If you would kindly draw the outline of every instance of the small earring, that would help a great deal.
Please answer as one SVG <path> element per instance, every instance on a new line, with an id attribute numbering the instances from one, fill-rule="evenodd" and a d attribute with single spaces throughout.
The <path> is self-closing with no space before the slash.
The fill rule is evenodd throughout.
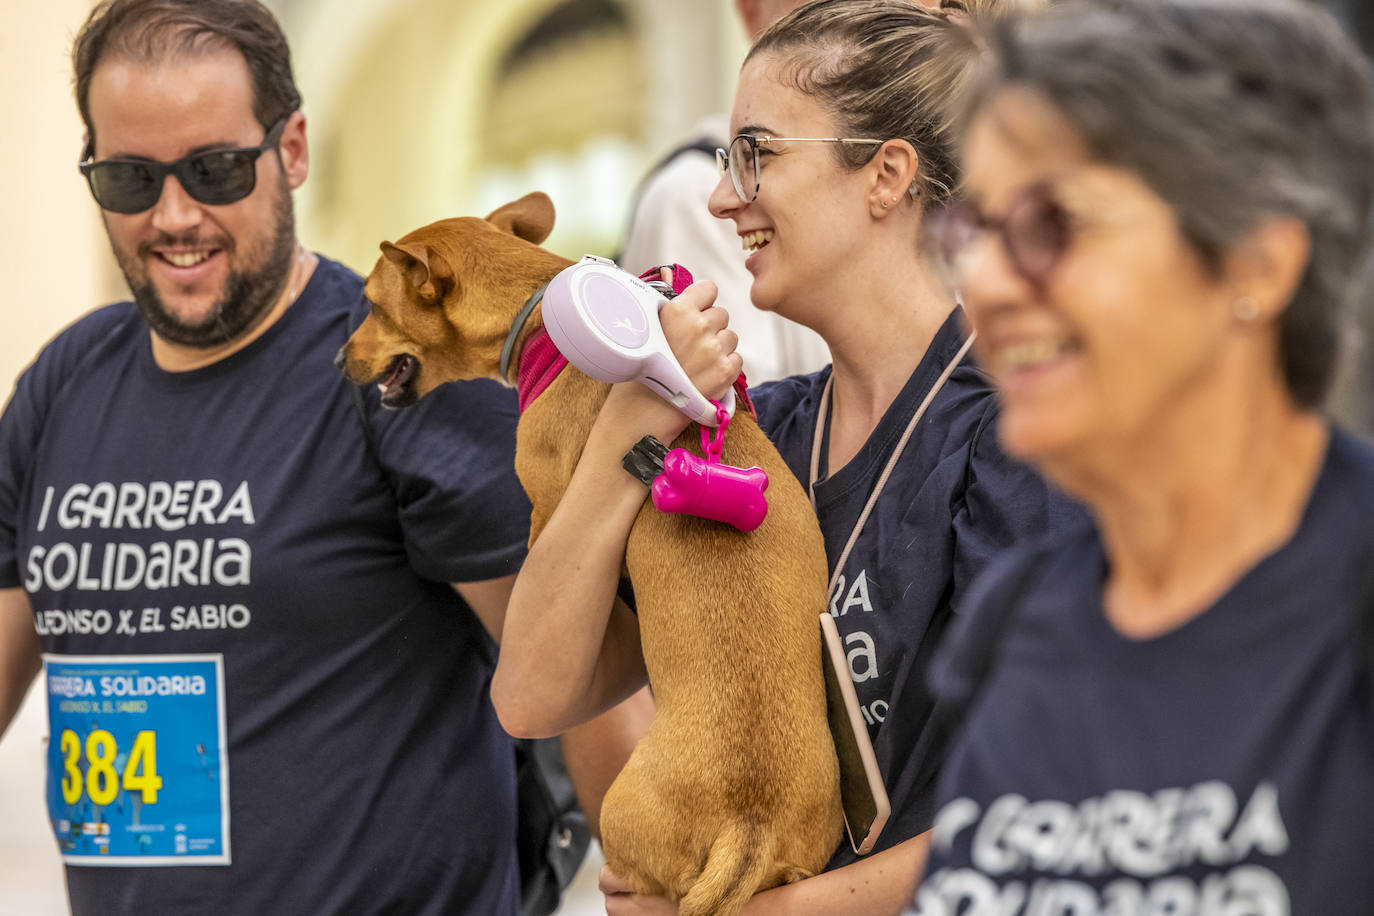
<path id="1" fill-rule="evenodd" d="M 883 209 L 888 209 L 889 205 L 888 202 L 884 201 L 880 204 Z"/>
<path id="2" fill-rule="evenodd" d="M 1248 324 L 1255 321 L 1260 316 L 1260 309 L 1254 299 L 1246 295 L 1242 295 L 1233 301 L 1232 306 L 1233 314 L 1237 321 Z"/>

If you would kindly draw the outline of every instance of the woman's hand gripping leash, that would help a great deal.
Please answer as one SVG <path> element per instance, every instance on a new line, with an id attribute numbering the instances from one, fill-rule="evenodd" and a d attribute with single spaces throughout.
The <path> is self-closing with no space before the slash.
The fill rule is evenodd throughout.
<path id="1" fill-rule="evenodd" d="M 763 493 L 769 484 L 767 474 L 759 468 L 740 469 L 721 462 L 724 439 L 731 421 L 730 413 L 716 399 L 725 393 L 711 388 L 706 392 L 716 412 L 716 428 L 700 427 L 703 458 L 681 448 L 669 450 L 663 441 L 651 435 L 643 436 L 621 462 L 627 472 L 651 487 L 653 503 L 659 511 L 672 514 L 689 514 L 730 524 L 745 533 L 760 526 L 768 510 Z M 726 367 L 733 372 L 726 384 L 726 391 L 738 376 L 742 363 L 734 348 L 738 338 L 724 326 L 729 317 L 725 310 L 706 301 L 694 309 L 692 286 L 678 299 L 669 301 L 659 314 L 667 341 L 693 381 Z M 661 268 L 662 285 L 671 290 L 672 279 L 668 268 Z"/>

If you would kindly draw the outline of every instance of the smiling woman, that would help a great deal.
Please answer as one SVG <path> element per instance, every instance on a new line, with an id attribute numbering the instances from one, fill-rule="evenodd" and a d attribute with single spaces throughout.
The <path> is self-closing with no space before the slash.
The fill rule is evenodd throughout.
<path id="1" fill-rule="evenodd" d="M 828 342 L 834 364 L 826 370 L 754 389 L 762 424 L 811 494 L 825 536 L 830 570 L 830 609 L 846 645 L 853 679 L 895 813 L 876 846 L 915 856 L 933 813 L 928 788 L 939 766 L 941 751 L 923 668 L 971 579 L 1002 549 L 1065 523 L 1072 513 L 1032 472 L 1002 455 L 995 438 L 997 406 L 985 373 L 971 360 L 963 313 L 920 252 L 924 224 L 960 183 L 953 139 L 954 119 L 978 56 L 963 3 L 930 10 L 892 2 L 810 3 L 762 35 L 743 66 L 730 123 L 734 136 L 709 205 L 716 216 L 733 220 L 747 251 L 754 304 L 813 328 Z M 841 847 L 831 867 L 855 863 L 852 849 Z M 980 3 L 985 15 L 1014 4 Z"/>
<path id="2" fill-rule="evenodd" d="M 973 576 L 1004 548 L 1061 523 L 1072 511 L 1030 469 L 1007 458 L 996 445 L 996 398 L 985 373 L 972 362 L 962 312 L 919 251 L 923 220 L 958 185 L 951 117 L 980 53 L 959 10 L 930 9 L 901 0 L 822 0 L 797 9 L 762 35 L 744 63 L 731 117 L 732 140 L 709 205 L 714 216 L 732 220 L 746 250 L 753 304 L 816 330 L 829 344 L 834 366 L 753 389 L 760 424 L 810 493 L 826 543 L 829 602 L 893 811 L 870 856 L 861 860 L 848 842 L 835 851 L 825 873 L 756 895 L 744 913 L 811 907 L 820 912 L 895 912 L 911 894 L 933 812 L 930 787 L 941 761 L 942 733 L 930 726 L 932 704 L 924 684 L 925 666 Z M 647 491 L 619 469 L 624 447 L 615 453 L 603 442 L 637 441 L 661 404 L 631 389 L 611 393 L 563 500 L 535 543 L 514 590 L 493 693 L 498 711 L 523 715 L 522 727 L 554 730 L 630 688 L 643 676 L 636 618 L 614 592 L 628 533 Z M 602 878 L 610 913 L 676 912 L 668 901 L 631 894 L 629 886 L 610 874 Z M 719 324 L 667 332 L 684 364 L 720 345 Z"/>
<path id="3" fill-rule="evenodd" d="M 964 156 L 967 202 L 939 223 L 937 248 L 959 281 L 980 348 L 1004 398 L 1002 441 L 1089 505 L 1097 526 L 1005 561 L 981 583 L 934 674 L 939 694 L 957 702 L 976 697 L 942 784 L 931 866 L 917 902 L 922 916 L 967 912 L 988 900 L 1026 900 L 1026 912 L 1054 909 L 1206 912 L 1223 900 L 1252 912 L 1351 915 L 1373 912 L 1374 741 L 1369 629 L 1374 620 L 1374 450 L 1330 425 L 1321 412 L 1368 238 L 1374 191 L 1374 105 L 1359 55 L 1328 17 L 1295 0 L 1086 0 L 993 32 L 991 72 L 973 102 Z"/>

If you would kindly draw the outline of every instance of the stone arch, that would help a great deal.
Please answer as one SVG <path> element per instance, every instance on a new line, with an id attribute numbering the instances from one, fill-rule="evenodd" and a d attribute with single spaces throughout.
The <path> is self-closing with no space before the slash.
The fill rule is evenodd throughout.
<path id="1" fill-rule="evenodd" d="M 299 197 L 298 214 L 306 241 L 365 272 L 375 260 L 378 242 L 437 218 L 474 212 L 473 178 L 481 164 L 481 140 L 476 121 L 494 84 L 502 54 L 561 0 L 353 0 L 346 4 L 324 0 L 279 1 L 283 21 L 291 37 L 312 141 L 312 172 Z M 646 67 L 646 142 L 635 165 L 640 168 L 673 143 L 685 120 L 726 104 L 740 48 L 729 0 L 684 4 L 677 0 L 619 0 L 632 14 Z"/>

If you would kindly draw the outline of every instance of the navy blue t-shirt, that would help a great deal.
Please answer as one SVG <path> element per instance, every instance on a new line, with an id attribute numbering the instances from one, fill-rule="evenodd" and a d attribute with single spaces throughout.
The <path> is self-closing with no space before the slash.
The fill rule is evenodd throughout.
<path id="1" fill-rule="evenodd" d="M 1203 614 L 1156 638 L 1137 640 L 1121 636 L 1105 617 L 1101 594 L 1109 566 L 1098 536 L 1090 526 L 1040 554 L 1008 560 L 985 578 L 931 672 L 938 694 L 964 695 L 971 667 L 989 651 L 990 619 L 1009 608 L 993 667 L 943 772 L 932 853 L 917 909 L 921 916 L 1139 913 L 1365 916 L 1374 912 L 1374 712 L 1367 658 L 1356 635 L 1356 615 L 1374 608 L 1374 450 L 1337 431 L 1297 532 L 1289 542 L 1261 561 Z"/>
<path id="2" fill-rule="evenodd" d="M 894 845 L 929 829 L 934 811 L 933 779 L 938 763 L 927 724 L 932 706 L 923 678 L 930 656 L 970 582 L 995 555 L 1019 540 L 1040 536 L 1070 508 L 1062 497 L 1054 497 L 1039 475 L 1002 453 L 995 433 L 996 398 L 988 377 L 966 356 L 933 400 L 908 443 L 838 578 L 829 606 L 846 648 L 852 678 L 892 805 L 892 813 L 874 851 Z M 919 404 L 963 344 L 963 314 L 956 308 L 941 327 L 918 366 L 857 455 L 831 475 L 822 467 L 815 489 L 817 512 L 832 570 L 887 461 Z M 751 390 L 761 425 L 805 487 L 822 391 L 831 372 L 828 367 L 818 373 L 781 380 Z M 855 860 L 846 840 L 831 867 Z"/>
<path id="3" fill-rule="evenodd" d="M 163 372 L 152 359 L 148 329 L 129 302 L 96 311 L 61 334 L 23 375 L 0 424 L 0 587 L 26 587 L 42 643 L 50 708 L 49 803 L 75 913 L 517 913 L 513 752 L 488 700 L 492 647 L 479 621 L 447 583 L 512 575 L 524 556 L 530 507 L 513 473 L 515 397 L 489 382 L 450 384 L 406 412 L 383 412 L 372 390 L 365 395 L 379 456 L 370 453 L 348 383 L 331 364 L 361 300 L 361 278 L 323 258 L 298 300 L 260 338 L 217 364 L 186 373 Z"/>

